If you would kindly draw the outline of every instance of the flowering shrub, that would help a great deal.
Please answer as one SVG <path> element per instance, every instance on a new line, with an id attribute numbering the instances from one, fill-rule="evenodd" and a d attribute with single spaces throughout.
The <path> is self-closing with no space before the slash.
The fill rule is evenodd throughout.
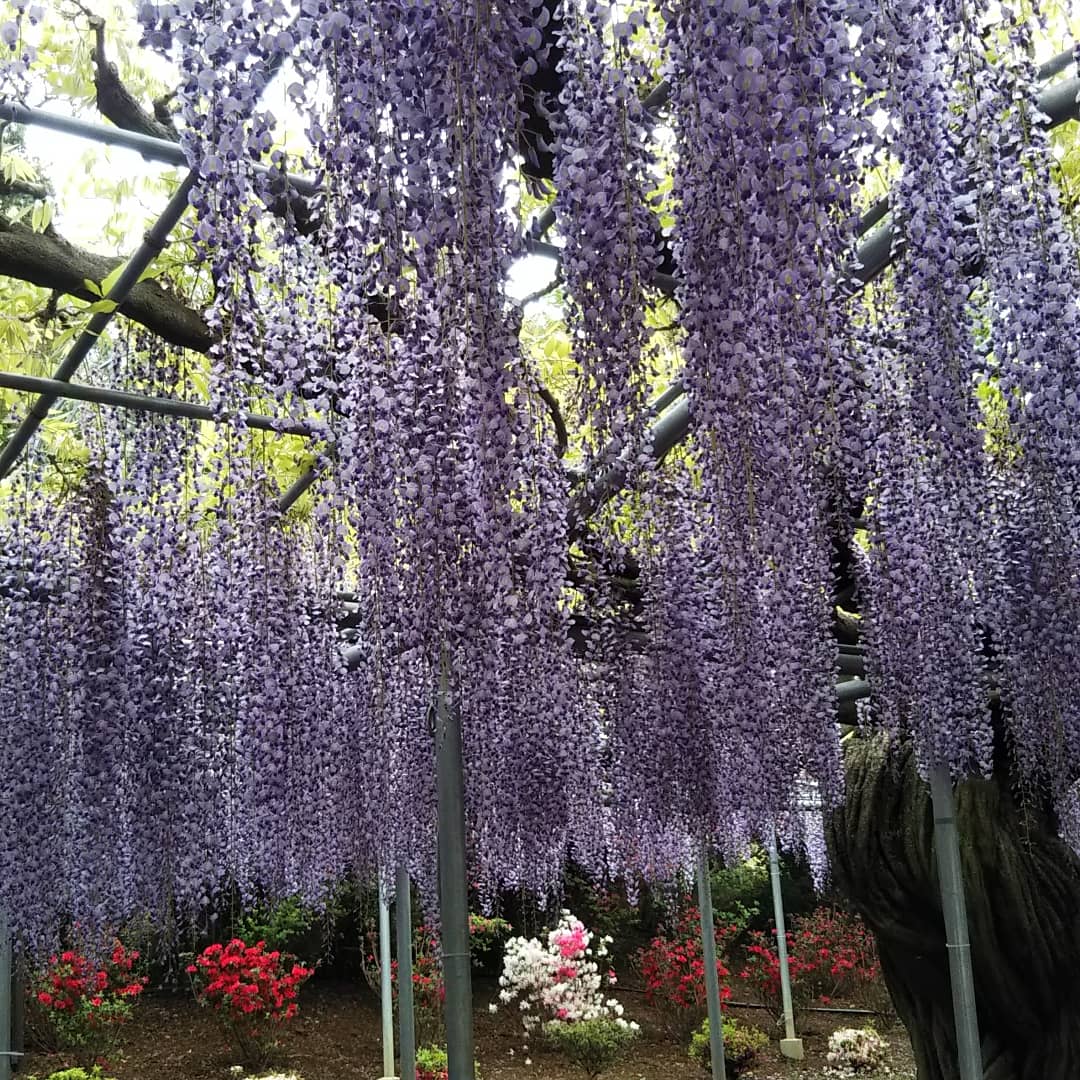
<path id="1" fill-rule="evenodd" d="M 95 962 L 81 952 L 70 950 L 51 956 L 46 969 L 31 981 L 32 1002 L 55 1037 L 56 1048 L 75 1052 L 89 1064 L 93 1064 L 115 1048 L 119 1028 L 130 1018 L 134 1001 L 141 993 L 148 979 L 133 972 L 140 953 L 128 950 L 117 940 L 105 959 Z"/>
<path id="2" fill-rule="evenodd" d="M 422 1039 L 434 1039 L 441 1031 L 442 1005 L 445 998 L 445 987 L 436 939 L 427 927 L 421 925 L 414 941 L 414 953 L 412 963 L 412 975 L 414 1014 L 418 1037 Z M 398 993 L 398 963 L 395 959 L 391 965 L 391 977 L 395 1006 Z"/>
<path id="3" fill-rule="evenodd" d="M 198 1002 L 213 1009 L 219 1022 L 231 1038 L 235 1039 L 245 1064 L 260 1066 L 268 1061 L 277 1047 L 271 1030 L 294 1018 L 298 1010 L 297 997 L 299 988 L 313 973 L 311 969 L 290 961 L 277 950 L 267 951 L 262 940 L 250 946 L 240 939 L 233 939 L 227 945 L 212 944 L 187 968 Z"/>
<path id="4" fill-rule="evenodd" d="M 256 905 L 243 913 L 233 926 L 233 936 L 245 941 L 264 941 L 270 949 L 286 950 L 292 945 L 298 948 L 303 937 L 314 921 L 314 912 L 303 904 L 297 896 L 288 896 L 273 904 Z"/>
<path id="5" fill-rule="evenodd" d="M 588 1020 L 606 1019 L 636 1031 L 637 1025 L 622 1018 L 623 1006 L 614 999 L 605 997 L 603 990 L 616 982 L 612 971 L 601 972 L 600 962 L 607 958 L 609 938 L 596 938 L 570 912 L 564 910 L 557 926 L 547 936 L 546 943 L 534 938 L 515 937 L 507 941 L 499 998 L 505 1005 L 517 999 L 525 1029 L 530 1032 L 538 1024 L 553 1020 L 575 1023 Z"/>
<path id="6" fill-rule="evenodd" d="M 760 1029 L 741 1023 L 731 1016 L 723 1019 L 723 1039 L 726 1065 L 729 1073 L 737 1077 L 750 1066 L 758 1053 L 768 1045 L 768 1036 Z M 689 1050 L 689 1056 L 711 1074 L 711 1055 L 709 1022 L 707 1017 L 692 1035 Z"/>
<path id="7" fill-rule="evenodd" d="M 442 1021 L 442 1006 L 445 996 L 445 988 L 437 939 L 431 928 L 422 924 L 415 928 L 413 937 L 412 980 L 416 1028 L 418 1039 L 432 1041 L 440 1037 Z M 376 930 L 368 933 L 368 948 L 364 957 L 363 969 L 366 980 L 376 994 L 381 994 L 381 964 Z M 396 1008 L 398 993 L 398 960 L 391 961 L 391 985 L 394 1003 Z"/>
<path id="8" fill-rule="evenodd" d="M 859 1001 L 876 1008 L 885 1008 L 888 1004 L 873 937 L 859 918 L 836 909 L 824 907 L 802 918 L 796 918 L 786 936 L 794 1005 L 802 1008 L 816 1000 L 825 1005 L 838 998 L 850 1002 Z M 780 1007 L 780 963 L 773 930 L 771 937 L 760 931 L 751 934 L 752 943 L 746 950 L 746 962 L 738 976 L 760 1000 L 778 1014 Z"/>
<path id="9" fill-rule="evenodd" d="M 671 1026 L 685 1037 L 699 1022 L 706 1007 L 705 970 L 698 908 L 692 906 L 685 909 L 670 934 L 660 934 L 638 952 L 637 963 L 645 984 L 646 1002 L 660 1009 L 667 1017 Z M 729 942 L 742 930 L 736 922 L 715 927 L 717 946 L 717 973 L 721 983 L 721 1001 L 731 999 L 731 991 L 724 981 L 730 973 L 721 958 Z"/>
<path id="10" fill-rule="evenodd" d="M 543 1033 L 550 1043 L 572 1063 L 578 1066 L 591 1078 L 596 1077 L 616 1063 L 639 1035 L 638 1027 L 607 1017 L 599 1017 L 593 1019 L 570 1022 L 562 1020 L 549 1021 L 543 1025 Z"/>
<path id="11" fill-rule="evenodd" d="M 448 1055 L 441 1047 L 431 1046 L 426 1046 L 417 1049 L 415 1057 L 416 1080 L 448 1080 Z M 479 1080 L 481 1076 L 478 1063 L 474 1062 L 474 1075 Z"/>
<path id="12" fill-rule="evenodd" d="M 95 1066 L 88 1071 L 80 1067 L 62 1070 L 51 1073 L 43 1080 L 113 1080 L 106 1077 L 99 1066 Z M 25 1080 L 39 1080 L 36 1076 L 30 1075 Z"/>
<path id="13" fill-rule="evenodd" d="M 416 1075 L 416 1080 L 448 1080 L 448 1058 L 445 1051 L 437 1047 L 422 1047 L 416 1051 L 415 1059 Z"/>
<path id="14" fill-rule="evenodd" d="M 887 1060 L 889 1044 L 871 1028 L 856 1029 L 850 1028 L 836 1031 L 829 1037 L 827 1059 L 830 1074 L 837 1077 L 845 1077 L 869 1073 L 884 1066 Z"/>
<path id="15" fill-rule="evenodd" d="M 512 929 L 510 923 L 498 916 L 488 917 L 470 912 L 469 917 L 470 941 L 470 950 L 474 967 L 485 967 L 498 948 L 508 937 Z"/>

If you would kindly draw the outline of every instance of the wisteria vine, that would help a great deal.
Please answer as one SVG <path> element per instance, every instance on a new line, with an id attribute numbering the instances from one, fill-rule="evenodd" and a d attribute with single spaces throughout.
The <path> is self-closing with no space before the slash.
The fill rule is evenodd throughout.
<path id="1" fill-rule="evenodd" d="M 210 907 L 221 889 L 319 898 L 343 874 L 410 869 L 427 897 L 436 893 L 433 691 L 445 669 L 463 731 L 472 882 L 487 898 L 506 885 L 554 892 L 568 855 L 598 875 L 673 876 L 707 843 L 731 852 L 774 829 L 804 845 L 822 875 L 820 826 L 800 817 L 799 794 L 812 787 L 827 806 L 843 793 L 835 709 L 834 550 L 838 537 L 861 556 L 862 633 L 878 722 L 917 743 L 921 762 L 968 774 L 992 768 L 997 700 L 1026 781 L 1048 784 L 1072 822 L 1080 738 L 1075 694 L 1080 404 L 1075 249 L 1054 192 L 1046 137 L 1026 104 L 1034 94 L 1027 23 L 980 2 L 820 0 L 641 5 L 498 0 L 178 0 L 139 5 L 145 41 L 177 65 L 180 140 L 196 172 L 193 237 L 210 284 L 211 355 L 196 363 L 140 336 L 103 345 L 119 383 L 162 395 L 192 396 L 204 378 L 219 421 L 210 431 L 114 414 L 90 425 L 87 461 L 51 481 L 39 460 L 3 490 L 0 527 L 0 740 L 12 779 L 1 797 L 0 903 L 25 943 L 41 947 L 71 920 L 101 928 L 143 909 L 167 923 Z M 562 90 L 554 117 L 554 213 L 562 239 L 566 326 L 579 379 L 582 461 L 563 463 L 505 278 L 522 248 L 517 154 L 528 101 L 522 85 L 555 56 Z M 654 463 L 643 415 L 652 358 L 647 316 L 662 238 L 654 206 L 660 125 L 673 141 L 677 327 L 693 437 L 669 462 Z M 889 160 L 899 173 L 890 204 L 904 237 L 894 274 L 866 307 L 852 301 L 852 259 L 865 164 Z M 277 506 L 284 440 L 247 430 L 241 414 L 256 404 L 319 432 L 297 455 L 326 465 L 305 503 L 286 514 Z M 631 493 L 612 515 L 617 541 L 570 517 L 576 466 L 627 461 Z M 21 34 L 41 13 L 21 2 L 0 33 L 12 54 L 3 78 L 15 87 L 32 55 Z M 287 157 L 269 95 L 301 121 L 306 145 Z M 644 111 L 659 52 L 671 99 L 659 118 Z M 298 201 L 287 176 L 298 165 L 316 177 L 317 195 Z M 350 663 L 335 624 L 349 603 Z"/>

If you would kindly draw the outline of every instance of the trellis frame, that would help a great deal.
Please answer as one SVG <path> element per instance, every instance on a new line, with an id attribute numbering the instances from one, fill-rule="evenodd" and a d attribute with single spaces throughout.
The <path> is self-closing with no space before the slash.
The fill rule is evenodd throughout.
<path id="1" fill-rule="evenodd" d="M 448 658 L 441 659 L 435 708 L 441 915 L 446 944 L 447 1037 L 451 1080 L 473 1080 L 473 1065 L 461 726 L 450 696 Z M 222 419 L 209 406 L 75 384 L 70 382 L 139 279 L 164 247 L 185 210 L 198 176 L 189 170 L 135 253 L 129 258 L 104 298 L 111 303 L 93 316 L 50 380 L 0 372 L 0 387 L 38 394 L 27 416 L 0 450 L 0 480 L 8 476 L 53 405 L 63 397 L 203 422 Z M 933 769 L 930 779 L 935 839 L 952 984 L 961 1080 L 980 1080 L 982 1068 L 952 780 L 946 769 Z M 0 103 L 0 120 L 38 126 L 138 151 L 149 159 L 180 167 L 188 164 L 179 144 L 11 103 Z M 862 219 L 858 235 L 865 237 L 848 272 L 853 292 L 883 273 L 903 247 L 902 221 L 884 219 L 890 214 L 888 197 L 878 201 Z M 659 460 L 687 436 L 690 426 L 689 401 L 678 381 L 651 404 L 650 449 Z M 630 464 L 618 454 L 603 455 L 598 471 L 582 482 L 574 504 L 574 521 L 583 522 L 626 484 Z M 723 1078 L 724 1066 L 715 965 L 708 962 L 713 943 L 704 846 L 699 856 L 698 877 L 706 968 L 713 976 L 708 989 L 714 1075 Z M 1036 106 L 1050 128 L 1080 117 L 1080 78 L 1072 77 L 1049 86 L 1040 93 Z M 332 437 L 321 422 L 296 422 L 247 413 L 242 417 L 249 427 L 325 440 L 332 455 Z M 870 695 L 857 653 L 840 653 L 849 662 L 840 666 L 854 677 L 837 685 L 838 706 Z M 4 1050 L 2 1032 L 10 1032 L 10 978 L 0 945 L 0 1080 L 10 1068 L 10 1050 Z M 326 453 L 277 500 L 283 513 L 315 482 L 329 459 Z M 1044 81 L 1066 70 L 1076 59 L 1076 50 L 1066 50 L 1038 69 Z M 318 186 L 308 178 L 285 175 L 286 194 L 315 195 Z M 525 252 L 560 259 L 561 249 L 540 239 L 524 238 Z M 679 282 L 669 275 L 656 275 L 653 285 L 671 296 Z M 659 85 L 645 102 L 654 111 L 667 100 L 666 84 Z M 345 651 L 350 667 L 359 666 L 362 651 L 356 648 Z M 402 1050 L 413 1044 L 405 1033 L 406 1002 L 402 1000 Z M 403 941 L 402 900 L 399 896 L 398 944 Z M 540 216 L 540 233 L 555 220 L 549 212 Z M 397 870 L 398 888 L 408 889 L 408 874 Z M 411 982 L 401 990 L 411 1012 Z M 264 71 L 269 82 L 284 56 Z"/>

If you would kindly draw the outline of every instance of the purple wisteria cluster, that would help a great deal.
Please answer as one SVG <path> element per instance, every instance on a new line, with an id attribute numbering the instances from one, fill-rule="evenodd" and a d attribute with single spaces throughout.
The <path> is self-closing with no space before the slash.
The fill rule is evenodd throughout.
<path id="1" fill-rule="evenodd" d="M 892 4 L 888 23 L 893 59 L 882 103 L 893 123 L 891 147 L 903 170 L 891 196 L 895 214 L 902 215 L 907 248 L 895 271 L 896 300 L 883 314 L 883 341 L 868 367 L 875 407 L 866 413 L 869 463 L 866 608 L 870 677 L 880 692 L 873 701 L 875 716 L 889 728 L 915 734 L 924 763 L 947 764 L 961 774 L 990 767 L 992 735 L 980 635 L 984 614 L 990 495 L 975 380 L 986 364 L 977 342 L 971 300 L 972 284 L 965 271 L 979 255 L 972 211 L 976 198 L 964 167 L 962 143 L 969 135 L 951 119 L 957 70 L 956 28 L 947 24 L 945 6 L 917 2 Z"/>
<path id="2" fill-rule="evenodd" d="M 571 521 L 571 488 L 504 283 L 520 245 L 515 160 L 530 80 L 551 57 L 551 5 L 537 0 L 173 0 L 139 6 L 146 41 L 178 63 L 181 140 L 197 173 L 195 238 L 214 288 L 209 388 L 220 422 L 209 430 L 116 414 L 90 429 L 88 463 L 47 487 L 38 471 L 6 484 L 0 505 L 0 738 L 11 780 L 0 795 L 0 903 L 25 942 L 44 945 L 67 920 L 100 927 L 142 909 L 168 920 L 206 907 L 220 888 L 317 898 L 338 876 L 408 867 L 427 897 L 436 895 L 434 691 L 444 671 L 463 731 L 470 879 L 486 896 L 507 885 L 553 890 L 568 854 L 597 874 L 666 877 L 687 866 L 703 840 L 732 853 L 773 828 L 807 849 L 821 874 L 821 826 L 800 804 L 807 789 L 827 804 L 841 795 L 832 550 L 838 536 L 861 553 L 861 622 L 878 721 L 917 742 L 923 764 L 985 772 L 994 750 L 990 703 L 998 693 L 1024 775 L 1049 782 L 1075 820 L 1080 454 L 1076 256 L 1052 187 L 1048 147 L 1032 113 L 1025 24 L 980 3 L 692 0 L 652 8 L 567 2 L 556 14 L 562 90 L 555 119 L 555 215 L 564 240 L 563 283 L 588 458 L 626 461 L 633 491 L 599 524 Z M 654 469 L 640 411 L 650 359 L 645 309 L 660 256 L 652 206 L 658 122 L 673 138 L 678 324 L 693 431 L 687 445 Z M 895 272 L 865 308 L 850 299 L 861 171 L 887 153 L 900 172 L 891 203 L 902 237 Z M 207 366 L 142 338 L 112 343 L 115 378 L 144 392 L 193 397 Z M 244 426 L 249 408 L 319 425 L 303 454 L 324 466 L 310 496 L 287 515 L 277 507 L 283 441 Z M 307 143 L 300 161 L 285 158 L 269 97 L 301 119 Z M 659 121 L 643 109 L 658 48 L 671 95 Z M 318 196 L 298 202 L 286 175 L 297 166 L 316 176 Z M 334 623 L 350 599 L 351 665 Z"/>
<path id="3" fill-rule="evenodd" d="M 687 3 L 665 7 L 676 130 L 677 263 L 681 271 L 680 322 L 686 336 L 683 352 L 693 427 L 694 491 L 669 518 L 660 544 L 672 549 L 656 566 L 665 594 L 657 629 L 682 623 L 694 662 L 671 665 L 670 688 L 684 702 L 698 701 L 707 728 L 702 742 L 717 759 L 709 793 L 724 817 L 738 806 L 762 822 L 789 804 L 793 781 L 802 772 L 816 778 L 829 798 L 840 788 L 834 699 L 835 647 L 831 642 L 830 495 L 842 404 L 851 385 L 842 365 L 843 325 L 835 305 L 842 285 L 839 260 L 851 244 L 855 187 L 853 157 L 870 136 L 858 108 L 864 97 L 862 53 L 852 52 L 850 27 L 869 17 L 869 6 L 845 3 L 802 4 L 796 20 L 788 4 Z"/>
<path id="4" fill-rule="evenodd" d="M 143 910 L 167 924 L 208 906 L 233 882 L 249 895 L 257 889 L 321 899 L 325 886 L 351 867 L 376 865 L 364 816 L 363 762 L 373 749 L 348 685 L 330 612 L 330 579 L 319 546 L 284 528 L 249 446 L 249 466 L 234 460 L 233 494 L 215 489 L 199 451 L 198 428 L 163 419 L 135 421 L 118 415 L 91 441 L 91 459 L 71 490 L 43 495 L 40 476 L 28 474 L 6 503 L 0 597 L 0 681 L 7 718 L 0 735 L 11 766 L 12 788 L 0 802 L 0 817 L 9 836 L 0 902 L 24 944 L 45 947 L 72 921 L 91 932 Z"/>
<path id="5" fill-rule="evenodd" d="M 8 0 L 5 11 L 0 16 L 0 95 L 20 100 L 25 96 L 29 85 L 28 78 L 30 69 L 37 58 L 37 46 L 28 38 L 27 31 L 41 23 L 45 12 L 44 5 L 25 0 Z"/>
<path id="6" fill-rule="evenodd" d="M 1078 542 L 1077 468 L 1078 328 L 1076 250 L 1053 184 L 1050 146 L 1034 105 L 1037 89 L 1028 22 L 1018 15 L 982 5 L 917 3 L 889 4 L 888 32 L 894 57 L 884 98 L 894 126 L 889 143 L 904 170 L 893 201 L 906 238 L 895 276 L 896 299 L 883 310 L 884 340 L 870 368 L 875 403 L 870 424 L 874 469 L 868 500 L 866 608 L 875 715 L 916 736 L 923 764 L 947 764 L 956 773 L 990 770 L 994 748 L 993 706 L 999 697 L 1010 749 L 1023 782 L 1066 798 L 1080 766 L 1080 719 L 1076 711 L 1076 658 L 1080 635 L 1075 594 Z"/>
<path id="7" fill-rule="evenodd" d="M 555 175 L 557 217 L 565 242 L 561 264 L 567 295 L 566 323 L 579 376 L 578 398 L 586 403 L 587 439 L 590 457 L 602 448 L 610 455 L 622 454 L 639 441 L 645 382 L 646 308 L 658 258 L 655 241 L 659 226 L 646 201 L 656 181 L 650 174 L 655 156 L 639 92 L 649 76 L 638 39 L 650 40 L 646 8 L 633 8 L 621 19 L 618 10 L 591 1 L 582 5 L 566 4 L 562 12 L 563 59 L 560 66 L 564 76 Z"/>

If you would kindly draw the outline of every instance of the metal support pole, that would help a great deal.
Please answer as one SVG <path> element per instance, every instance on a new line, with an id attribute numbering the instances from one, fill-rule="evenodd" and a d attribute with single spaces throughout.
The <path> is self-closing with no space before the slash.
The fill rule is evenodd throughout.
<path id="1" fill-rule="evenodd" d="M 187 208 L 190 193 L 197 180 L 196 174 L 190 172 L 175 191 L 155 225 L 147 232 L 141 245 L 127 262 L 105 298 L 114 303 L 110 310 L 96 312 L 71 348 L 53 376 L 56 381 L 69 382 L 76 372 L 141 277 L 167 243 L 169 235 Z M 41 394 L 33 404 L 28 414 L 0 452 L 0 479 L 8 474 L 48 413 L 58 399 L 55 394 Z"/>
<path id="2" fill-rule="evenodd" d="M 800 1061 L 803 1056 L 802 1041 L 796 1037 L 794 1019 L 789 961 L 786 937 L 786 922 L 782 896 L 779 859 L 774 828 L 770 828 L 767 847 L 768 853 L 780 974 L 782 1008 L 785 1027 L 785 1039 L 781 1041 L 781 1052 L 786 1056 Z"/>
<path id="3" fill-rule="evenodd" d="M 379 930 L 381 1025 L 383 1067 L 382 1077 L 389 1078 L 394 1077 L 393 993 L 391 959 L 391 940 L 389 904 L 381 879 L 379 885 Z"/>
<path id="4" fill-rule="evenodd" d="M 278 498 L 277 507 L 281 514 L 287 512 L 317 480 L 325 469 L 327 462 L 326 457 L 321 457 L 292 483 L 293 484 Z"/>
<path id="5" fill-rule="evenodd" d="M 445 1018 L 449 1080 L 474 1080 L 474 1049 L 466 860 L 463 761 L 460 716 L 451 699 L 449 659 L 445 645 L 441 654 L 436 709 L 436 750 L 439 876 L 443 971 L 445 988 Z"/>
<path id="6" fill-rule="evenodd" d="M 408 869 L 399 865 L 396 876 L 396 915 L 398 978 L 398 1014 L 401 1080 L 414 1080 L 416 1071 L 415 1056 L 416 1049 L 412 973 L 412 926 L 410 880 Z"/>
<path id="7" fill-rule="evenodd" d="M 702 939 L 710 1038 L 711 1073 L 713 1080 L 726 1080 L 726 1067 L 723 1042 L 723 1024 L 717 968 L 712 902 L 707 847 L 703 842 L 699 852 L 696 873 Z"/>
<path id="8" fill-rule="evenodd" d="M 977 1016 L 970 946 L 956 821 L 953 787 L 948 768 L 940 765 L 930 771 L 930 784 L 934 822 L 934 843 L 940 883 L 956 1032 L 960 1080 L 982 1080 L 983 1072 L 981 1045 Z"/>
<path id="9" fill-rule="evenodd" d="M 0 372 L 0 388 L 112 406 L 156 414 L 200 421 L 217 422 L 221 419 L 210 406 L 173 399 L 152 397 L 127 391 L 115 390 L 10 372 Z M 249 428 L 304 437 L 328 437 L 327 430 L 320 421 L 300 422 L 247 412 L 240 414 L 245 426 Z"/>
<path id="10" fill-rule="evenodd" d="M 147 160 L 153 160 L 173 166 L 186 166 L 186 154 L 178 143 L 123 129 L 115 126 L 93 123 L 16 103 L 0 103 L 0 120 L 30 126 L 35 126 L 111 146 L 117 146 L 138 152 Z M 291 175 L 287 177 L 289 186 L 302 196 L 311 196 L 320 189 L 311 178 Z M 262 166 L 256 166 L 256 174 L 269 175 L 272 170 Z"/>
<path id="11" fill-rule="evenodd" d="M 13 1055 L 12 1037 L 12 992 L 13 988 L 12 951 L 12 941 L 8 928 L 6 916 L 0 915 L 0 1080 L 11 1080 Z"/>

